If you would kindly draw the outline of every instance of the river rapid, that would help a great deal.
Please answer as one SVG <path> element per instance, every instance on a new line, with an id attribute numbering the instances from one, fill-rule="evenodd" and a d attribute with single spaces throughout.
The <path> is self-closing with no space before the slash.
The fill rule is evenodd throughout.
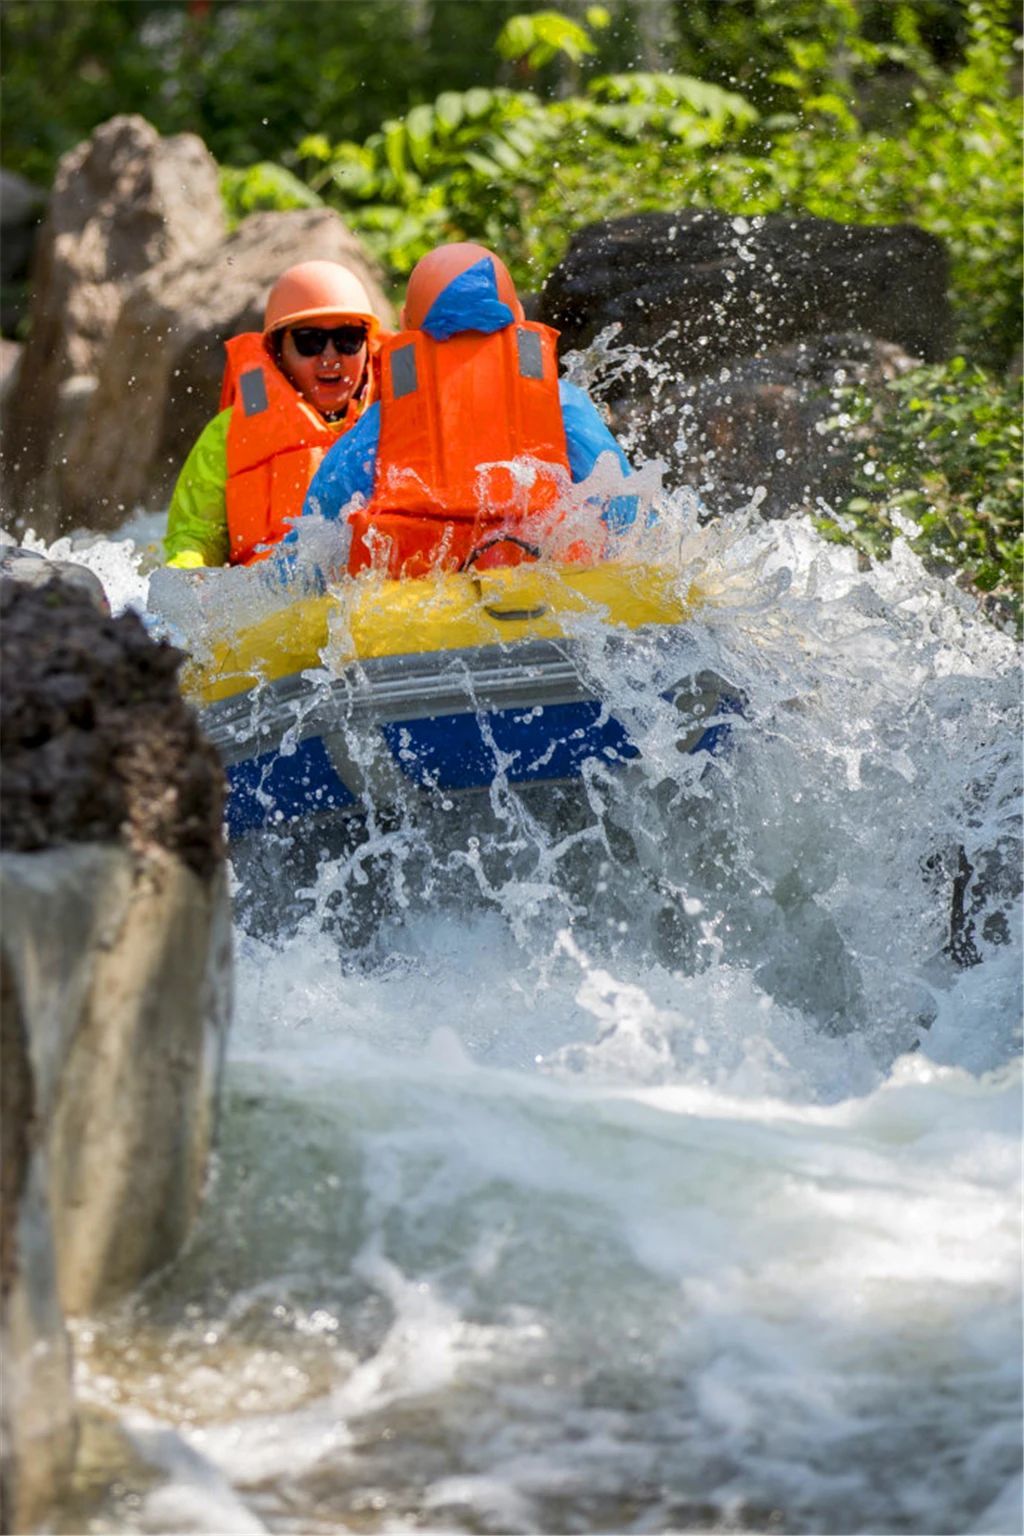
<path id="1" fill-rule="evenodd" d="M 285 828 L 236 853 L 236 1002 L 215 1171 L 188 1251 L 129 1304 L 76 1326 L 79 1390 L 89 1409 L 78 1498 L 60 1528 L 101 1532 L 1020 1532 L 1021 1498 L 1020 690 L 1017 647 L 899 545 L 891 562 L 869 569 L 798 521 L 762 525 L 752 514 L 701 529 L 684 501 L 663 497 L 660 555 L 701 576 L 707 599 L 688 629 L 702 666 L 729 680 L 745 701 L 721 758 L 681 756 L 662 686 L 671 660 L 640 635 L 626 660 L 583 623 L 587 663 L 643 754 L 618 770 L 595 765 L 578 794 L 519 795 L 500 780 L 484 802 L 423 803 L 348 836 L 299 844 Z M 60 542 L 100 574 L 115 605 L 147 608 L 155 522 L 118 537 Z"/>

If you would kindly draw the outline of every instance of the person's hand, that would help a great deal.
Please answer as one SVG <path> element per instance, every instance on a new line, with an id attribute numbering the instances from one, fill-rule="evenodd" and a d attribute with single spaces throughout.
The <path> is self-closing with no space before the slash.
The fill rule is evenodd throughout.
<path id="1" fill-rule="evenodd" d="M 179 552 L 167 561 L 167 568 L 174 569 L 192 571 L 206 570 L 210 569 L 199 551 L 186 549 Z"/>

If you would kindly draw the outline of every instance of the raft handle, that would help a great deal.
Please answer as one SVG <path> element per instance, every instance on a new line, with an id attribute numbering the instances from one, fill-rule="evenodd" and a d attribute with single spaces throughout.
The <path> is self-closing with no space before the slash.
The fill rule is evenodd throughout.
<path id="1" fill-rule="evenodd" d="M 541 618 L 547 611 L 547 606 L 542 604 L 532 608 L 502 610 L 488 605 L 483 605 L 483 611 L 491 618 L 501 621 L 521 621 Z"/>
<path id="2" fill-rule="evenodd" d="M 540 548 L 512 534 L 506 533 L 501 533 L 485 541 L 476 547 L 465 560 L 460 568 L 463 572 L 470 570 L 479 558 L 488 551 L 496 546 L 503 544 L 510 544 L 516 546 L 530 556 L 531 560 L 538 560 L 542 557 Z"/>

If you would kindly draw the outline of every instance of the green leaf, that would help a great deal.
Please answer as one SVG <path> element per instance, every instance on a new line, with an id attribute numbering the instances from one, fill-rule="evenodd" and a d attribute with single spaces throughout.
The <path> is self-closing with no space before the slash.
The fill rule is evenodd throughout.
<path id="1" fill-rule="evenodd" d="M 514 173 L 518 171 L 522 165 L 523 157 L 506 139 L 496 134 L 491 134 L 483 142 L 483 148 L 492 159 L 505 170 Z"/>
<path id="2" fill-rule="evenodd" d="M 500 165 L 476 150 L 466 149 L 463 153 L 463 158 L 467 164 L 490 181 L 501 181 L 503 173 Z"/>
<path id="3" fill-rule="evenodd" d="M 383 134 L 385 157 L 388 166 L 397 181 L 401 182 L 406 174 L 405 154 L 406 146 L 406 130 L 403 122 L 395 120 L 389 120 L 383 124 Z"/>
<path id="4" fill-rule="evenodd" d="M 495 44 L 497 51 L 501 57 L 510 60 L 516 60 L 527 55 L 536 40 L 532 18 L 527 15 L 520 14 L 510 18 L 501 29 Z"/>
<path id="5" fill-rule="evenodd" d="M 449 133 L 458 128 L 464 117 L 464 103 L 463 98 L 459 93 L 452 91 L 445 91 L 440 94 L 434 104 L 434 115 L 440 127 Z"/>
<path id="6" fill-rule="evenodd" d="M 553 10 L 541 10 L 526 15 L 522 14 L 511 17 L 501 31 L 496 42 L 496 49 L 502 57 L 511 60 L 525 59 L 532 69 L 540 68 L 561 54 L 576 64 L 596 49 L 586 29 L 573 20 Z"/>
<path id="7" fill-rule="evenodd" d="M 474 87 L 465 93 L 463 101 L 466 116 L 472 119 L 477 119 L 489 112 L 494 101 L 494 92 L 480 87 Z"/>
<path id="8" fill-rule="evenodd" d="M 419 105 L 412 108 L 405 118 L 405 130 L 410 158 L 418 171 L 425 172 L 430 162 L 433 143 L 435 120 L 434 109 L 428 105 Z"/>
<path id="9" fill-rule="evenodd" d="M 301 140 L 297 148 L 297 155 L 303 159 L 313 159 L 323 162 L 330 160 L 332 152 L 330 142 L 324 134 L 312 134 Z"/>
<path id="10" fill-rule="evenodd" d="M 287 169 L 272 162 L 261 162 L 243 169 L 228 167 L 221 168 L 220 181 L 221 192 L 230 221 L 234 223 L 253 212 L 270 210 L 274 211 L 321 206 L 322 201 L 316 192 Z"/>

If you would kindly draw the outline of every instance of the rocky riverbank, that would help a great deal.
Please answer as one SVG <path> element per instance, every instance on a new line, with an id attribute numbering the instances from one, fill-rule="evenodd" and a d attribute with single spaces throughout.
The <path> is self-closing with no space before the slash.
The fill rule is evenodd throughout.
<path id="1" fill-rule="evenodd" d="M 127 1292 L 178 1252 L 198 1208 L 210 1149 L 231 997 L 230 907 L 224 870 L 222 769 L 176 689 L 180 653 L 150 639 L 135 614 L 112 617 L 87 575 L 7 552 L 0 577 L 0 634 L 4 683 L 0 705 L 2 883 L 2 1035 L 3 1135 L 2 1324 L 5 1361 L 2 1479 L 4 1530 L 34 1530 L 66 1488 L 74 1467 L 77 1429 L 66 1316 L 90 1311 Z"/>

